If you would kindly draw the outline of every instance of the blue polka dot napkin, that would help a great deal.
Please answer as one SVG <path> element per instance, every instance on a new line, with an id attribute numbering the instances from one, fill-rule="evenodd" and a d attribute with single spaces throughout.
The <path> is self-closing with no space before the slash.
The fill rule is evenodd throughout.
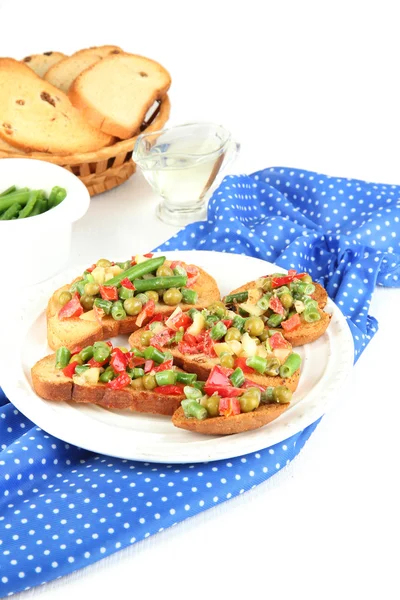
<path id="1" fill-rule="evenodd" d="M 296 435 L 272 447 L 235 459 L 199 464 L 167 465 L 120 460 L 91 453 L 60 441 L 42 431 L 20 413 L 0 391 L 0 598 L 36 586 L 81 568 L 189 517 L 255 487 L 289 463 L 301 449 L 319 422 Z M 374 285 L 398 286 L 400 273 L 400 187 L 332 177 L 294 169 L 272 168 L 250 175 L 230 176 L 225 179 L 210 201 L 207 221 L 191 224 L 159 248 L 163 250 L 182 249 L 205 249 L 248 254 L 274 262 L 284 267 L 307 271 L 325 286 L 346 315 L 353 334 L 357 359 L 377 328 L 377 322 L 368 312 Z"/>

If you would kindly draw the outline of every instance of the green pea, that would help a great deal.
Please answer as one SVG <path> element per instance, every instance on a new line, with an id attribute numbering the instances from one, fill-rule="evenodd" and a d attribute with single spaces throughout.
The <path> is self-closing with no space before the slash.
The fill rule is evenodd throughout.
<path id="1" fill-rule="evenodd" d="M 228 368 L 233 368 L 234 366 L 234 359 L 232 355 L 228 353 L 222 353 L 219 358 L 221 366 Z"/>
<path id="2" fill-rule="evenodd" d="M 159 300 L 159 295 L 156 291 L 152 290 L 150 290 L 146 292 L 146 295 L 150 301 L 152 299 L 156 304 Z"/>
<path id="3" fill-rule="evenodd" d="M 251 388 L 245 392 L 239 399 L 240 406 L 243 413 L 250 412 L 258 408 L 260 403 L 261 395 L 261 391 L 257 388 Z"/>
<path id="4" fill-rule="evenodd" d="M 239 330 L 235 327 L 230 327 L 225 335 L 225 340 L 226 342 L 231 341 L 240 341 L 241 338 L 241 334 Z"/>
<path id="5" fill-rule="evenodd" d="M 215 417 L 219 416 L 219 407 L 220 397 L 216 395 L 213 395 L 207 398 L 206 398 L 204 403 L 203 404 L 203 405 L 206 409 L 209 417 Z"/>
<path id="6" fill-rule="evenodd" d="M 308 274 L 304 274 L 302 278 L 301 279 L 302 282 L 307 283 L 311 283 L 313 282 L 312 277 Z"/>
<path id="7" fill-rule="evenodd" d="M 143 390 L 144 388 L 143 381 L 143 377 L 138 377 L 140 378 L 133 379 L 131 382 L 131 387 L 137 390 Z"/>
<path id="8" fill-rule="evenodd" d="M 289 389 L 284 386 L 278 386 L 273 389 L 273 397 L 275 401 L 276 402 L 280 404 L 290 403 L 292 397 L 292 393 Z"/>
<path id="9" fill-rule="evenodd" d="M 85 294 L 81 296 L 80 301 L 81 304 L 84 309 L 87 310 L 87 311 L 92 309 L 94 304 L 94 299 L 96 299 L 92 296 L 86 295 Z"/>
<path id="10" fill-rule="evenodd" d="M 156 379 L 154 375 L 153 375 L 148 374 L 144 375 L 142 379 L 143 381 L 143 385 L 146 390 L 153 390 L 157 385 Z"/>
<path id="11" fill-rule="evenodd" d="M 128 315 L 132 316 L 137 315 L 141 312 L 142 308 L 142 303 L 137 298 L 133 297 L 125 300 L 123 305 L 125 310 Z"/>
<path id="12" fill-rule="evenodd" d="M 96 264 L 96 266 L 106 268 L 111 266 L 111 262 L 109 260 L 105 259 L 99 259 Z"/>
<path id="13" fill-rule="evenodd" d="M 59 303 L 63 306 L 69 302 L 72 298 L 72 294 L 71 293 L 67 291 L 62 291 L 64 292 L 61 292 L 58 298 Z"/>
<path id="14" fill-rule="evenodd" d="M 94 296 L 98 294 L 100 289 L 100 286 L 96 283 L 88 282 L 84 287 L 84 294 L 87 296 Z"/>
<path id="15" fill-rule="evenodd" d="M 141 345 L 145 346 L 149 346 L 150 344 L 151 339 L 153 335 L 151 331 L 149 330 L 147 330 L 143 332 L 140 337 L 140 341 Z"/>
<path id="16" fill-rule="evenodd" d="M 264 330 L 264 323 L 260 317 L 249 317 L 246 321 L 244 326 L 245 330 L 246 331 L 252 336 L 259 336 Z"/>
<path id="17" fill-rule="evenodd" d="M 180 303 L 182 299 L 182 295 L 178 288 L 171 288 L 167 290 L 166 290 L 163 295 L 163 299 L 164 303 L 170 306 L 174 306 L 179 304 Z"/>
<path id="18" fill-rule="evenodd" d="M 280 296 L 280 300 L 284 308 L 287 309 L 291 308 L 293 304 L 293 298 L 291 294 L 287 292 L 286 292 L 281 295 Z"/>
<path id="19" fill-rule="evenodd" d="M 157 269 L 156 274 L 156 276 L 159 277 L 166 277 L 173 276 L 174 274 L 172 269 L 166 265 L 162 265 Z"/>

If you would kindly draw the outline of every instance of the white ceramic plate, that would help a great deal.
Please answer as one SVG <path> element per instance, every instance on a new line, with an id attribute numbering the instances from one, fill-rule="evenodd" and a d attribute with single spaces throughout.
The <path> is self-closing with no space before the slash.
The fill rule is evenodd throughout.
<path id="1" fill-rule="evenodd" d="M 3 371 L 0 380 L 6 395 L 22 413 L 47 432 L 67 442 L 98 453 L 127 459 L 165 463 L 192 463 L 230 458 L 259 450 L 284 440 L 308 426 L 324 414 L 350 372 L 353 364 L 353 341 L 345 318 L 333 302 L 329 301 L 327 311 L 332 313 L 331 323 L 326 333 L 314 343 L 297 349 L 303 359 L 301 379 L 289 409 L 273 422 L 260 429 L 230 436 L 206 436 L 192 433 L 173 427 L 169 417 L 139 414 L 128 411 L 109 410 L 93 405 L 83 405 L 72 403 L 52 403 L 37 396 L 31 387 L 30 368 L 38 360 L 50 352 L 46 340 L 45 309 L 48 299 L 54 290 L 72 279 L 85 268 L 77 267 L 33 289 L 17 309 L 19 316 L 12 319 L 13 335 L 8 337 L 12 344 L 3 360 Z M 197 264 L 205 269 L 217 279 L 221 293 L 225 294 L 244 283 L 270 272 L 282 270 L 264 261 L 241 255 L 199 251 L 195 252 L 169 252 L 167 257 Z M 15 323 L 20 325 L 16 334 Z"/>

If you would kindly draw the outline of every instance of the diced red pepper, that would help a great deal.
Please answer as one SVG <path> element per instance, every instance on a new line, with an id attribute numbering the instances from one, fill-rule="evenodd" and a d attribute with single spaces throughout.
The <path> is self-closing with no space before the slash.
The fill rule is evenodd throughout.
<path id="1" fill-rule="evenodd" d="M 136 265 L 136 261 L 135 257 L 132 256 L 131 265 L 132 266 Z"/>
<path id="2" fill-rule="evenodd" d="M 150 360 L 146 360 L 144 364 L 144 371 L 145 373 L 149 373 L 153 369 L 154 365 L 154 361 L 149 359 Z"/>
<path id="3" fill-rule="evenodd" d="M 172 369 L 173 365 L 173 359 L 168 359 L 156 367 L 151 368 L 154 372 L 158 372 L 166 370 Z"/>
<path id="4" fill-rule="evenodd" d="M 125 354 L 127 358 L 128 363 L 128 367 L 132 369 L 141 365 L 144 365 L 145 361 L 145 359 L 140 357 L 135 356 L 133 353 L 130 352 Z"/>
<path id="5" fill-rule="evenodd" d="M 143 256 L 147 258 L 151 258 L 153 257 L 153 253 L 147 253 L 143 255 Z"/>
<path id="6" fill-rule="evenodd" d="M 301 325 L 301 320 L 299 314 L 295 314 L 287 320 L 281 323 L 281 327 L 287 332 L 293 331 Z"/>
<path id="7" fill-rule="evenodd" d="M 204 353 L 211 357 L 215 357 L 216 353 L 214 347 L 214 339 L 213 341 L 210 334 L 210 330 L 206 330 L 204 333 L 203 350 Z"/>
<path id="8" fill-rule="evenodd" d="M 129 375 L 125 372 L 119 374 L 116 378 L 110 381 L 106 384 L 108 388 L 115 390 L 120 390 L 127 386 L 131 383 L 131 379 Z"/>
<path id="9" fill-rule="evenodd" d="M 219 414 L 228 417 L 233 415 L 237 415 L 241 413 L 240 404 L 238 398 L 229 398 L 225 397 L 220 399 L 219 406 Z"/>
<path id="10" fill-rule="evenodd" d="M 228 329 L 232 326 L 233 320 L 229 319 L 223 319 L 222 322 Z"/>
<path id="11" fill-rule="evenodd" d="M 198 342 L 198 341 L 197 337 L 187 332 L 185 332 L 183 337 L 183 341 L 188 344 L 192 346 L 195 346 Z"/>
<path id="12" fill-rule="evenodd" d="M 153 392 L 157 394 L 164 395 L 171 395 L 176 396 L 183 395 L 183 387 L 182 387 L 178 385 L 164 385 L 166 386 L 161 386 L 154 388 Z"/>
<path id="13" fill-rule="evenodd" d="M 65 376 L 69 378 L 72 378 L 73 375 L 76 367 L 79 363 L 76 361 L 73 362 L 68 364 L 62 371 Z"/>
<path id="14" fill-rule="evenodd" d="M 269 301 L 269 306 L 273 311 L 275 313 L 283 316 L 286 314 L 283 306 L 281 302 L 277 296 L 272 296 Z"/>
<path id="15" fill-rule="evenodd" d="M 80 303 L 79 295 L 78 292 L 75 292 L 70 301 L 65 304 L 58 312 L 58 319 L 62 320 L 75 317 L 79 317 L 85 311 Z"/>
<path id="16" fill-rule="evenodd" d="M 235 361 L 235 367 L 237 368 L 241 368 L 244 373 L 252 374 L 256 372 L 253 368 L 249 367 L 246 363 L 247 358 L 245 357 L 237 357 Z"/>
<path id="17" fill-rule="evenodd" d="M 145 329 L 149 329 L 150 324 L 154 322 L 162 322 L 164 321 L 164 317 L 162 313 L 156 313 L 150 320 L 145 327 L 147 328 Z"/>
<path id="18" fill-rule="evenodd" d="M 272 288 L 276 288 L 290 283 L 295 279 L 300 279 L 306 274 L 304 273 L 297 274 L 296 270 L 292 269 L 288 271 L 288 275 L 284 275 L 280 277 L 278 277 L 272 278 L 271 283 Z"/>
<path id="19" fill-rule="evenodd" d="M 118 291 L 116 287 L 114 286 L 107 286 L 101 285 L 100 288 L 100 293 L 101 297 L 105 300 L 113 301 L 118 300 Z"/>
<path id="20" fill-rule="evenodd" d="M 111 348 L 113 348 L 113 345 L 111 341 L 106 341 L 105 343 Z"/>
<path id="21" fill-rule="evenodd" d="M 165 323 L 168 328 L 176 332 L 181 326 L 186 330 L 193 322 L 187 313 L 184 313 L 180 307 L 177 307 L 170 317 L 169 316 Z"/>
<path id="22" fill-rule="evenodd" d="M 71 351 L 71 356 L 76 355 L 74 354 L 79 354 L 83 348 L 81 347 L 83 346 L 77 346 L 72 350 Z"/>
<path id="23" fill-rule="evenodd" d="M 96 359 L 92 358 L 86 363 L 92 367 L 101 367 L 105 365 L 108 361 L 109 360 L 108 358 L 103 361 L 99 362 L 94 360 Z"/>
<path id="24" fill-rule="evenodd" d="M 206 385 L 215 385 L 228 386 L 232 386 L 232 383 L 229 378 L 227 374 L 220 365 L 215 365 L 212 369 L 210 373 L 206 382 Z"/>
<path id="25" fill-rule="evenodd" d="M 268 341 L 272 349 L 282 348 L 286 348 L 288 346 L 288 342 L 285 339 L 281 333 L 277 332 L 270 337 Z"/>
<path id="26" fill-rule="evenodd" d="M 125 287 L 126 288 L 131 290 L 135 290 L 135 288 L 132 282 L 126 277 L 121 281 L 121 286 Z"/>
<path id="27" fill-rule="evenodd" d="M 124 373 L 128 365 L 128 358 L 119 348 L 115 348 L 111 354 L 110 364 L 113 369 L 116 373 Z"/>
<path id="28" fill-rule="evenodd" d="M 165 329 L 154 335 L 151 339 L 151 345 L 159 349 L 168 344 L 171 340 L 173 336 L 173 334 L 170 330 L 166 329 Z"/>
<path id="29" fill-rule="evenodd" d="M 136 320 L 136 325 L 138 325 L 138 327 L 141 327 L 146 319 L 151 317 L 154 315 L 155 311 L 155 303 L 153 299 L 149 299 L 144 305 L 142 310 L 139 314 Z"/>
<path id="30" fill-rule="evenodd" d="M 217 394 L 222 398 L 231 398 L 236 397 L 242 395 L 243 392 L 241 388 L 236 388 L 232 386 L 214 385 L 205 383 L 204 390 L 208 395 Z"/>
<path id="31" fill-rule="evenodd" d="M 186 271 L 188 278 L 188 280 L 186 284 L 186 287 L 192 287 L 199 277 L 200 273 L 199 268 L 194 265 L 188 265 L 181 261 L 172 261 L 170 268 L 173 270 L 176 266 L 180 266 L 184 268 Z"/>
<path id="32" fill-rule="evenodd" d="M 90 273 L 95 269 L 97 265 L 95 264 L 92 265 L 92 266 L 86 269 L 86 271 Z"/>

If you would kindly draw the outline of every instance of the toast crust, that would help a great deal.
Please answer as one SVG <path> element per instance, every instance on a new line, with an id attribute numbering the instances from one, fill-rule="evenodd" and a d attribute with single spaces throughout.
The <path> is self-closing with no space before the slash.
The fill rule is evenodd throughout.
<path id="1" fill-rule="evenodd" d="M 120 390 L 112 390 L 102 383 L 95 385 L 79 385 L 69 378 L 65 377 L 61 370 L 55 369 L 55 354 L 47 356 L 36 363 L 31 370 L 32 384 L 36 393 L 43 399 L 56 402 L 74 402 L 78 403 L 95 404 L 108 409 L 129 409 L 135 412 L 166 415 L 171 416 L 180 406 L 181 400 L 185 398 L 184 394 L 179 396 L 165 395 L 158 395 L 153 392 L 145 390 L 136 390 L 132 388 L 127 388 Z"/>
<path id="2" fill-rule="evenodd" d="M 285 331 L 283 328 L 279 327 L 273 328 L 280 331 L 285 338 L 287 340 L 291 343 L 293 347 L 301 346 L 316 340 L 324 334 L 329 325 L 331 319 L 331 315 L 322 310 L 326 306 L 328 297 L 326 290 L 319 283 L 314 283 L 316 289 L 312 296 L 318 303 L 318 308 L 321 318 L 320 320 L 313 323 L 303 323 L 296 329 L 290 332 Z M 256 281 L 254 280 L 230 292 L 229 295 L 246 291 L 256 287 Z"/>
<path id="3" fill-rule="evenodd" d="M 57 315 L 61 307 L 58 298 L 61 292 L 69 289 L 70 285 L 66 285 L 57 290 L 49 300 L 46 312 L 47 324 L 47 338 L 50 348 L 54 350 L 64 345 L 70 349 L 77 345 L 92 345 L 94 342 L 124 334 L 129 334 L 137 330 L 136 317 L 130 316 L 120 321 L 116 321 L 110 316 L 105 316 L 100 322 L 96 319 L 94 311 L 88 311 L 78 318 L 72 318 L 64 320 L 60 320 Z M 198 279 L 191 289 L 198 292 L 198 303 L 195 305 L 179 304 L 184 312 L 193 308 L 200 310 L 207 307 L 214 302 L 220 299 L 220 293 L 215 279 L 198 266 L 200 275 Z M 176 307 L 156 303 L 156 313 L 166 315 L 172 314 Z M 169 265 L 171 261 L 166 260 L 164 264 Z"/>
<path id="4" fill-rule="evenodd" d="M 266 425 L 280 416 L 289 406 L 289 404 L 262 404 L 254 411 L 228 417 L 216 417 L 200 420 L 193 418 L 186 418 L 182 407 L 178 408 L 174 413 L 172 417 L 172 422 L 174 426 L 194 432 L 203 434 L 214 435 L 229 435 L 257 429 Z"/>
<path id="5" fill-rule="evenodd" d="M 20 61 L 25 64 L 31 68 L 39 77 L 43 78 L 48 71 L 52 67 L 68 56 L 60 52 L 46 52 L 44 53 L 27 56 Z"/>
<path id="6" fill-rule="evenodd" d="M 177 347 L 169 347 L 168 349 L 173 356 L 174 363 L 185 371 L 196 374 L 200 380 L 205 381 L 208 377 L 213 367 L 219 364 L 218 358 L 213 358 L 203 354 L 185 355 L 180 352 Z M 264 387 L 270 387 L 285 386 L 293 392 L 297 389 L 300 377 L 300 370 L 298 370 L 289 378 L 283 378 L 279 376 L 274 377 L 270 376 L 262 375 L 258 373 L 246 374 L 246 379 Z M 130 346 L 143 350 L 144 348 L 140 342 L 140 338 L 143 328 L 134 332 L 129 339 Z"/>

